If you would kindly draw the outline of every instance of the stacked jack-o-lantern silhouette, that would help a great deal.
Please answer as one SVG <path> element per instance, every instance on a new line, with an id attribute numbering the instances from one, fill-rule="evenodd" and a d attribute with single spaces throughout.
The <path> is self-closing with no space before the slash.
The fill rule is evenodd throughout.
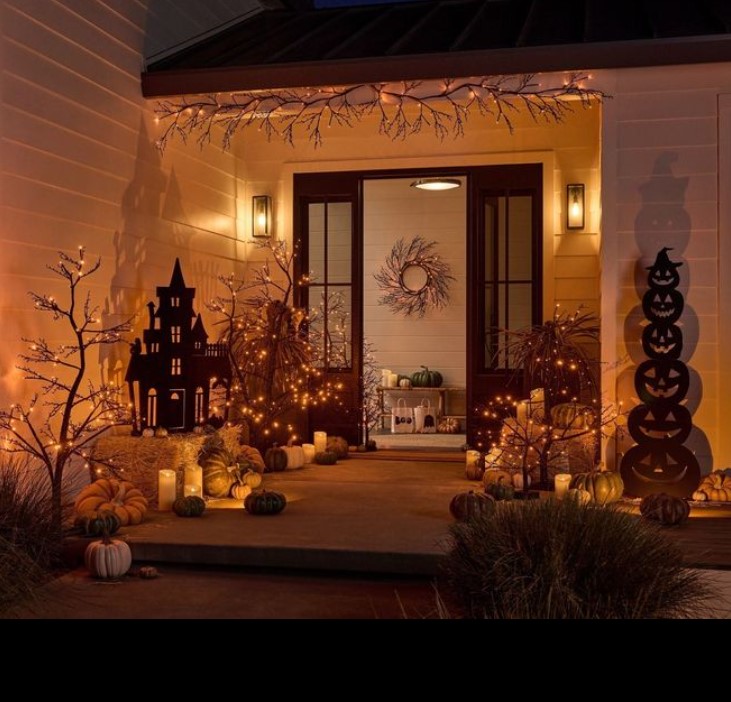
<path id="1" fill-rule="evenodd" d="M 661 491 L 678 497 L 689 497 L 697 487 L 700 479 L 700 468 L 694 453 L 684 445 L 692 430 L 692 418 L 690 412 L 683 403 L 689 390 L 690 380 L 688 368 L 680 358 L 683 345 L 682 329 L 677 325 L 684 308 L 684 297 L 677 289 L 680 282 L 679 267 L 684 264 L 671 261 L 668 255 L 669 248 L 663 248 L 658 254 L 653 265 L 648 268 L 648 289 L 642 300 L 643 313 L 650 323 L 643 330 L 642 347 L 648 359 L 639 365 L 635 374 L 635 388 L 641 403 L 630 412 L 628 419 L 628 431 L 636 443 L 624 456 L 621 462 L 620 470 L 627 494 L 641 497 Z"/>

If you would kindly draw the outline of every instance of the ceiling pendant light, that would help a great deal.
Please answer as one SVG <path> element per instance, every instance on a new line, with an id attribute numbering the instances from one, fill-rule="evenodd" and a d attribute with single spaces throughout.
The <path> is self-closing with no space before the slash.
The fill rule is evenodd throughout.
<path id="1" fill-rule="evenodd" d="M 455 178 L 434 177 L 419 179 L 411 183 L 411 187 L 417 188 L 422 190 L 437 191 L 449 190 L 461 187 L 461 181 Z"/>

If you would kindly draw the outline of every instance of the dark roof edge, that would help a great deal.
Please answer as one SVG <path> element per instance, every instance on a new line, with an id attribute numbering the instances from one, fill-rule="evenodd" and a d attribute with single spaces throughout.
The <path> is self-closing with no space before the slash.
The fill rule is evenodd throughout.
<path id="1" fill-rule="evenodd" d="M 152 98 L 180 95 L 319 86 L 435 79 L 451 77 L 642 67 L 731 61 L 731 35 L 708 36 L 515 48 L 451 53 L 379 57 L 365 59 L 262 65 L 208 69 L 168 70 L 142 73 L 143 97 Z"/>

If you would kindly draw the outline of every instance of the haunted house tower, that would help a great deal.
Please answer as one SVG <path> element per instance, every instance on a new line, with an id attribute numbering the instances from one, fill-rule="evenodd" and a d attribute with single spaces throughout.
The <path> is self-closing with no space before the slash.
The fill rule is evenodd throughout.
<path id="1" fill-rule="evenodd" d="M 137 338 L 131 349 L 131 359 L 126 376 L 133 409 L 134 432 L 147 428 L 162 427 L 175 432 L 190 431 L 196 426 L 207 423 L 211 418 L 209 414 L 210 391 L 217 385 L 229 385 L 231 374 L 225 346 L 220 344 L 210 344 L 200 314 L 196 315 L 193 306 L 196 289 L 186 287 L 178 258 L 168 287 L 157 287 L 158 307 L 148 302 L 149 328 L 143 331 L 143 344 Z"/>

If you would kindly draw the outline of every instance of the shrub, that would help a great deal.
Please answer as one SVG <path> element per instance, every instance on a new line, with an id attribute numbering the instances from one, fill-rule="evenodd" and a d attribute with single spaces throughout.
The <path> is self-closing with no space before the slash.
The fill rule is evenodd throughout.
<path id="1" fill-rule="evenodd" d="M 59 557 L 62 540 L 62 534 L 54 520 L 50 488 L 40 468 L 32 465 L 24 458 L 3 457 L 0 461 L 0 612 L 5 610 L 30 595 L 36 586 L 45 580 Z"/>
<path id="2" fill-rule="evenodd" d="M 546 500 L 521 503 L 501 503 L 493 514 L 453 525 L 451 529 L 451 546 L 442 571 L 443 592 L 450 608 L 469 618 L 666 618 L 701 616 L 708 613 L 706 602 L 712 591 L 698 573 L 684 568 L 680 551 L 661 534 L 656 526 L 642 522 L 636 516 L 613 509 L 578 505 L 571 501 Z"/>

